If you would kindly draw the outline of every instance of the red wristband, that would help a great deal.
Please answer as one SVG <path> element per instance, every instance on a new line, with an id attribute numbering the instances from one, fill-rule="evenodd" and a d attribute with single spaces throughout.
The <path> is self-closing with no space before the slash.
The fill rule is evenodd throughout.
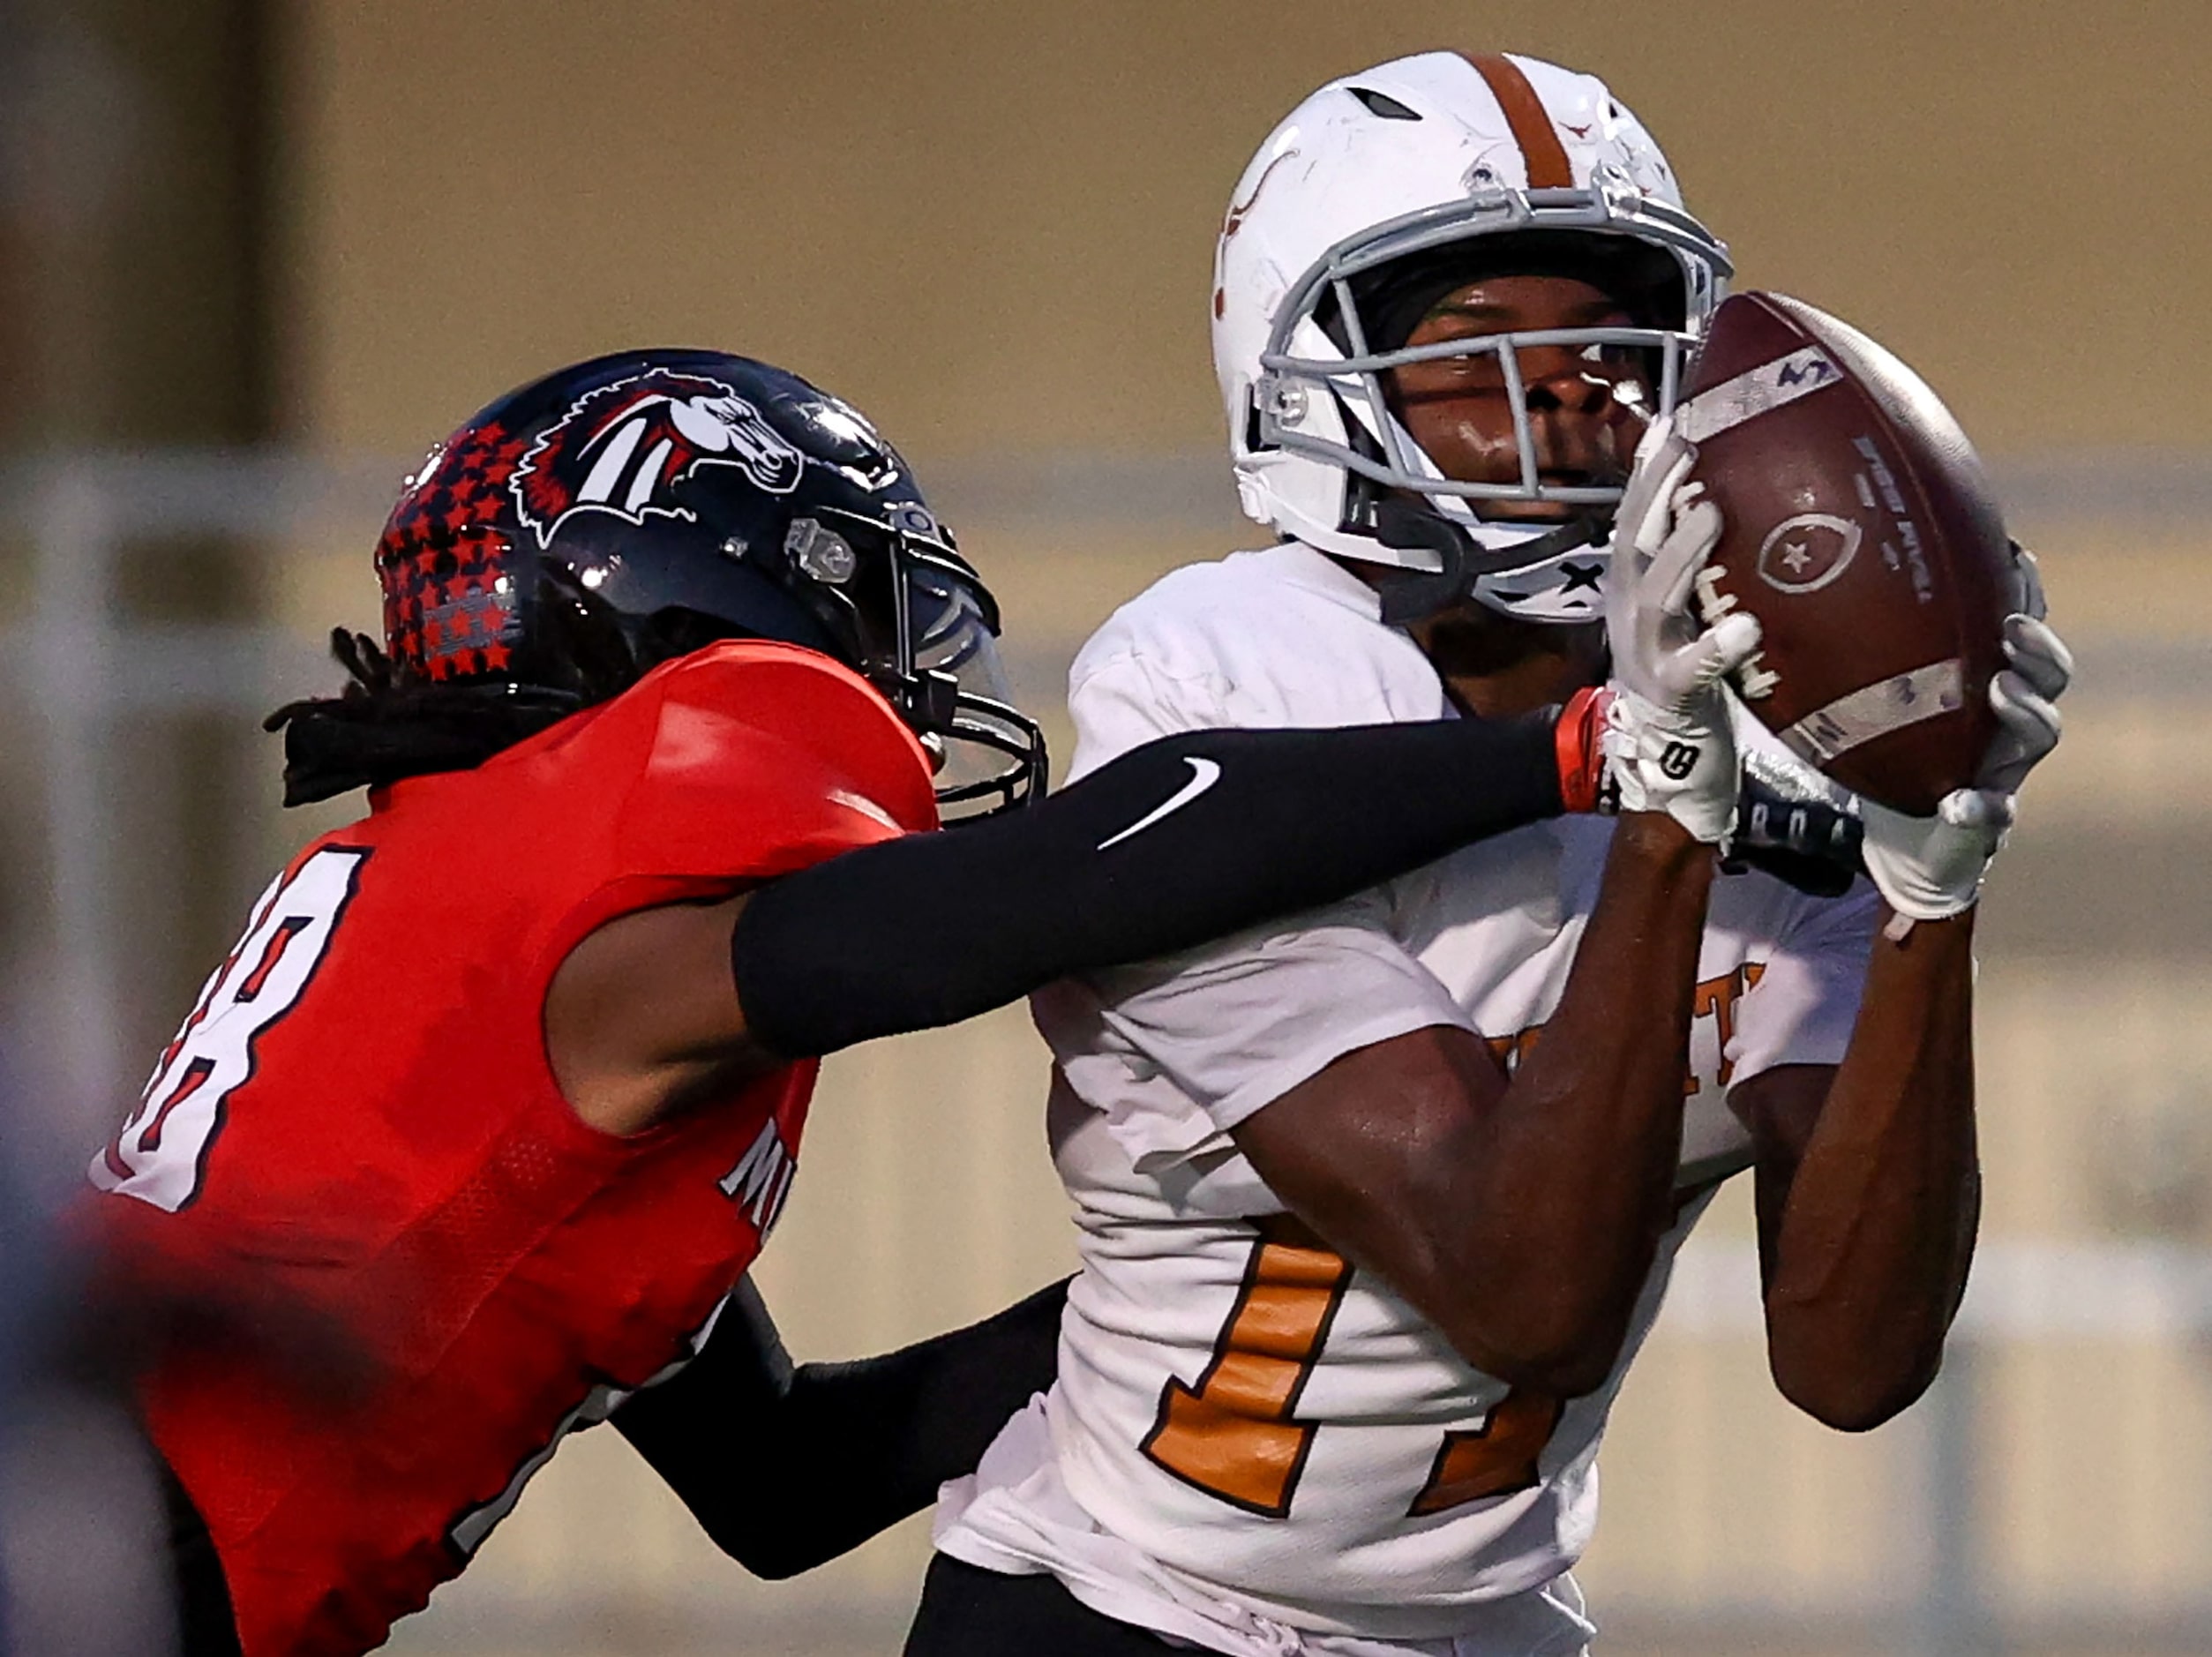
<path id="1" fill-rule="evenodd" d="M 1554 731 L 1563 806 L 1567 813 L 1589 813 L 1597 810 L 1605 773 L 1602 739 L 1606 727 L 1610 691 L 1602 686 L 1586 687 L 1576 693 L 1563 707 Z"/>

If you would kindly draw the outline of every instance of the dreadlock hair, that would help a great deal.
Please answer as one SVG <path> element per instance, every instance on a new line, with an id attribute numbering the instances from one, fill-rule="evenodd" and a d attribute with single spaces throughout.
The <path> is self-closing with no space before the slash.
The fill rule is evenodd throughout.
<path id="1" fill-rule="evenodd" d="M 331 633 L 332 655 L 349 675 L 340 695 L 289 702 L 266 717 L 264 730 L 284 732 L 283 806 L 289 807 L 326 799 L 360 786 L 377 787 L 418 775 L 471 769 L 504 749 L 549 727 L 586 704 L 578 693 L 501 683 L 457 685 L 402 682 L 381 649 L 369 637 L 339 626 Z"/>
<path id="2" fill-rule="evenodd" d="M 619 694 L 652 667 L 728 635 L 731 629 L 695 612 L 673 609 L 638 621 L 624 618 L 561 569 L 539 571 L 534 658 L 558 664 L 559 685 L 419 680 L 403 673 L 371 638 L 340 626 L 331 633 L 331 650 L 349 678 L 340 695 L 288 702 L 267 716 L 263 728 L 285 738 L 284 806 L 308 805 L 362 786 L 376 787 L 419 775 L 469 769 L 581 709 Z"/>

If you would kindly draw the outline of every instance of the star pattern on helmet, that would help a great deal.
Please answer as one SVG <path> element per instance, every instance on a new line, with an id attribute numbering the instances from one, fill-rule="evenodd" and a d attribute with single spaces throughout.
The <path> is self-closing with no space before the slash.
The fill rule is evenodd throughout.
<path id="1" fill-rule="evenodd" d="M 506 486 L 528 446 L 525 441 L 495 424 L 457 432 L 431 454 L 401 498 L 386 525 L 375 558 L 384 594 L 386 631 L 394 664 L 403 673 L 438 681 L 499 671 L 512 660 L 506 635 L 514 620 L 508 560 L 516 540 Z"/>

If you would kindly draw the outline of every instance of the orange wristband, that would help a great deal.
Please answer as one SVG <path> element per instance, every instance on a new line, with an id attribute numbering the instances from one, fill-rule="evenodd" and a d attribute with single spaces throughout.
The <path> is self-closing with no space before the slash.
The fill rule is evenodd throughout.
<path id="1" fill-rule="evenodd" d="M 1563 806 L 1567 813 L 1589 813 L 1597 810 L 1605 772 L 1602 742 L 1611 692 L 1604 686 L 1589 686 L 1576 693 L 1563 708 L 1554 730 Z"/>

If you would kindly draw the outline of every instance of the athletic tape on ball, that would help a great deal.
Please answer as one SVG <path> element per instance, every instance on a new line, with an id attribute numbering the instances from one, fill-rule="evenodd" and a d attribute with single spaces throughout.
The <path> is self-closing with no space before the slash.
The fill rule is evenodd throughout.
<path id="1" fill-rule="evenodd" d="M 1747 371 L 1696 395 L 1682 406 L 1676 417 L 1678 434 L 1694 445 L 1818 391 L 1843 382 L 1842 372 L 1821 348 L 1808 345 L 1785 356 Z"/>
<path id="2" fill-rule="evenodd" d="M 1964 669 L 1960 658 L 1952 658 L 1870 685 L 1840 698 L 1791 724 L 1777 734 L 1802 760 L 1818 767 L 1865 743 L 1920 722 L 1962 709 L 1965 705 Z"/>

